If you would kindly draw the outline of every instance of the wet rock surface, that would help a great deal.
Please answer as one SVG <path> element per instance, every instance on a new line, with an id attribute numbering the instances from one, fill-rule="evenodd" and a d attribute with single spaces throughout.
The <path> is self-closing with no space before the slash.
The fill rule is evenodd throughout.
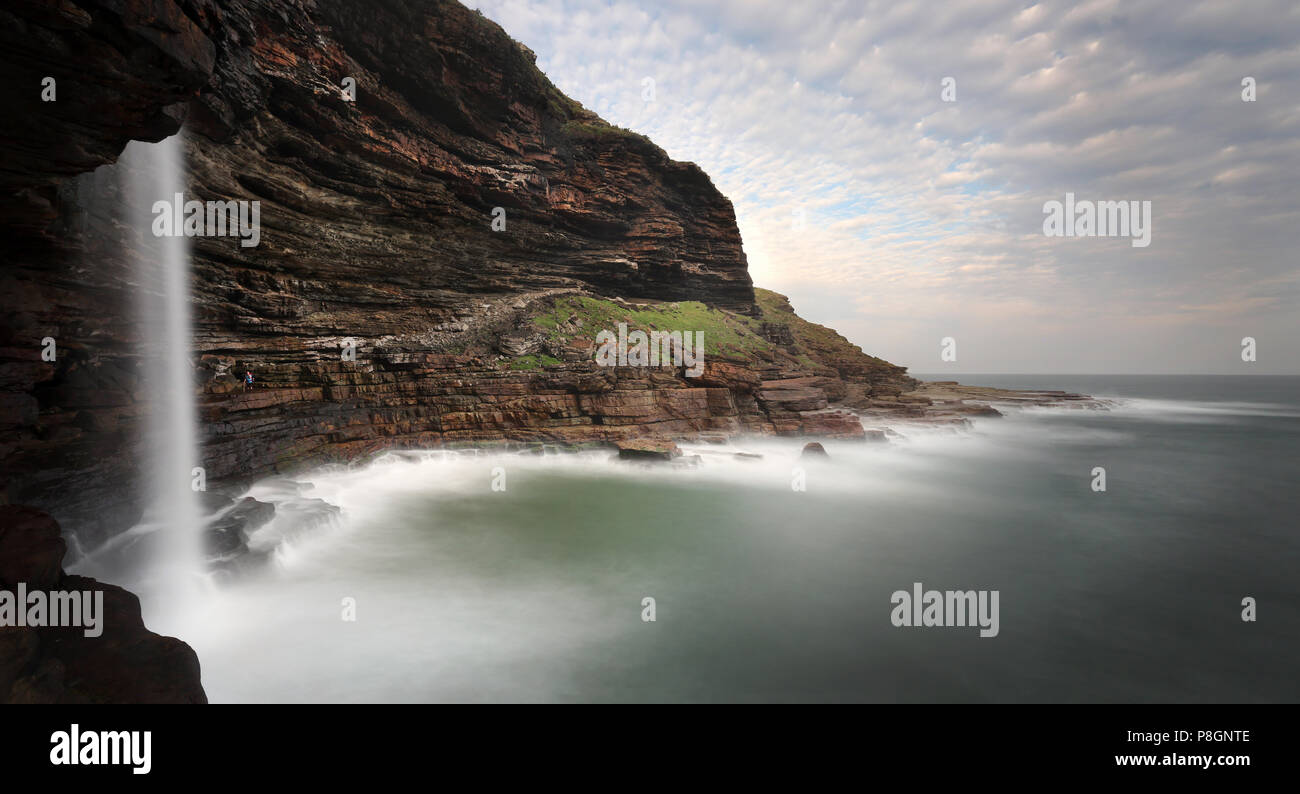
<path id="1" fill-rule="evenodd" d="M 674 442 L 665 440 L 637 439 L 636 440 L 620 441 L 615 444 L 618 450 L 618 460 L 626 460 L 647 462 L 660 461 L 666 462 L 682 456 L 682 452 Z"/>
<path id="2" fill-rule="evenodd" d="M 205 526 L 205 550 L 210 560 L 217 562 L 231 559 L 248 551 L 247 541 L 250 533 L 262 527 L 274 518 L 276 511 L 275 506 L 249 497 L 244 497 Z"/>
<path id="3" fill-rule="evenodd" d="M 1014 410 L 1024 408 L 1066 408 L 1084 410 L 1106 410 L 1110 404 L 1105 400 L 1061 391 L 1008 390 L 991 387 L 961 385 L 955 381 L 918 382 L 917 388 L 901 394 L 873 398 L 857 410 L 865 424 L 905 426 L 911 424 L 963 427 L 970 427 L 972 418 L 999 418 L 1004 414 L 999 408 Z"/>
<path id="4" fill-rule="evenodd" d="M 801 452 L 800 458 L 823 459 L 829 459 L 829 455 L 821 443 L 817 442 L 810 442 L 805 444 Z"/>

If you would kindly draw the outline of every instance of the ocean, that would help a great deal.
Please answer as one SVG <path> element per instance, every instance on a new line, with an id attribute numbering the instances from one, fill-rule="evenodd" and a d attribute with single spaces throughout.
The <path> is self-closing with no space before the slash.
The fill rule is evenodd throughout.
<path id="1" fill-rule="evenodd" d="M 649 466 L 615 462 L 606 451 L 532 456 L 479 451 L 388 454 L 363 467 L 331 467 L 256 484 L 249 495 L 278 504 L 277 517 L 251 540 L 272 562 L 256 573 L 214 585 L 186 616 L 168 615 L 151 592 L 149 571 L 117 576 L 141 594 L 150 628 L 180 637 L 196 648 L 211 702 L 624 702 L 1294 702 L 1300 699 L 1300 525 L 1300 377 L 933 375 L 974 385 L 1073 391 L 1115 400 L 1112 409 L 1013 409 L 963 431 L 896 426 L 901 436 L 884 445 L 827 440 L 828 461 L 799 459 L 805 439 L 741 438 L 726 445 L 682 444 L 696 465 Z M 978 626 L 894 626 L 894 593 L 923 589 L 998 592 L 997 636 L 982 636 Z M 1105 469 L 1105 491 L 1095 490 L 1097 467 Z"/>

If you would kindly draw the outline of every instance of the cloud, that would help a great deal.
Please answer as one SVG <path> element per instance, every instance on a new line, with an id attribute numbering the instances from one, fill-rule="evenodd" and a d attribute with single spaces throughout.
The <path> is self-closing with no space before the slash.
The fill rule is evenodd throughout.
<path id="1" fill-rule="evenodd" d="M 1294 181 L 1300 170 L 1300 8 L 1288 1 L 1229 4 L 1095 0 L 1081 4 L 959 1 L 943 3 L 645 0 L 470 0 L 538 54 L 538 64 L 560 88 L 613 123 L 645 133 L 678 159 L 698 162 L 733 201 L 755 283 L 788 293 L 798 311 L 816 321 L 836 325 L 871 352 L 924 371 L 937 362 L 938 339 L 962 329 L 998 342 L 958 363 L 961 371 L 1242 372 L 1235 350 L 1220 338 L 1227 327 L 1269 341 L 1256 372 L 1300 373 L 1296 302 L 1300 210 Z M 1152 244 L 1141 250 L 1115 239 L 1045 238 L 1042 205 L 1068 192 L 1081 198 L 1150 200 L 1154 211 Z M 1241 81 L 1249 75 L 1257 82 L 1257 102 L 1242 102 Z M 956 102 L 941 101 L 941 79 L 955 79 Z M 655 80 L 655 101 L 643 101 L 642 80 Z M 1165 333 L 1142 333 L 1157 318 Z"/>

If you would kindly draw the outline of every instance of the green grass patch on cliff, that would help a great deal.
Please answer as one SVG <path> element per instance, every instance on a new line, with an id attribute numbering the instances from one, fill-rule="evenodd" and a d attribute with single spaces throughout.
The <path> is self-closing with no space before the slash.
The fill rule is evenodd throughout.
<path id="1" fill-rule="evenodd" d="M 859 357 L 867 359 L 874 365 L 890 368 L 894 366 L 883 359 L 864 353 L 860 347 L 854 344 L 833 329 L 807 321 L 795 313 L 786 296 L 766 289 L 754 288 L 756 301 L 766 322 L 783 323 L 788 326 L 800 350 L 814 359 L 824 361 L 829 357 Z"/>
<path id="2" fill-rule="evenodd" d="M 556 119 L 579 119 L 595 115 L 579 103 L 552 86 L 546 92 L 548 108 Z"/>
<path id="3" fill-rule="evenodd" d="M 760 323 L 755 319 L 706 306 L 703 302 L 689 301 L 631 306 L 590 296 L 566 296 L 557 299 L 549 309 L 532 318 L 536 326 L 549 332 L 552 340 L 561 341 L 575 337 L 593 339 L 602 329 L 617 334 L 619 323 L 626 323 L 629 331 L 689 331 L 702 333 L 705 357 L 748 359 L 756 356 L 769 357 L 773 346 L 760 334 Z"/>
<path id="4" fill-rule="evenodd" d="M 656 149 L 660 148 L 644 135 L 630 130 L 603 122 L 597 119 L 573 119 L 564 123 L 562 129 L 566 136 L 577 143 L 586 140 L 598 141 L 619 139 L 637 141 Z"/>
<path id="5" fill-rule="evenodd" d="M 540 368 L 558 365 L 562 363 L 559 359 L 553 357 L 545 354 L 528 354 L 516 358 L 511 361 L 509 368 L 512 370 L 535 370 Z"/>

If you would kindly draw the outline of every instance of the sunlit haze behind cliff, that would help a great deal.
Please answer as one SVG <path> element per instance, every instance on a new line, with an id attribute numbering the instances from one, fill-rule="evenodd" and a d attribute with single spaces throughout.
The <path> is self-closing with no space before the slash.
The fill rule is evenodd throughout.
<path id="1" fill-rule="evenodd" d="M 538 65 L 558 87 L 611 122 L 646 134 L 677 159 L 697 162 L 734 203 L 755 283 L 788 294 L 802 316 L 837 329 L 869 352 L 921 372 L 1086 372 L 1283 374 L 1300 372 L 1296 313 L 1300 276 L 1294 252 L 1300 232 L 1294 180 L 1300 172 L 1300 7 L 1287 1 L 1153 6 L 1143 3 L 836 3 L 555 0 L 470 0 L 475 7 L 537 53 Z M 1043 204 L 1071 192 L 1083 200 L 1151 200 L 1154 216 L 1150 247 L 1134 248 L 1126 238 L 1045 238 Z M 1258 361 L 1242 362 L 1242 338 L 1257 339 Z M 956 339 L 957 361 L 939 360 L 943 337 Z M 1255 78 L 1257 101 L 1242 101 L 1242 79 Z M 955 102 L 940 100 L 945 77 L 954 78 Z"/>

